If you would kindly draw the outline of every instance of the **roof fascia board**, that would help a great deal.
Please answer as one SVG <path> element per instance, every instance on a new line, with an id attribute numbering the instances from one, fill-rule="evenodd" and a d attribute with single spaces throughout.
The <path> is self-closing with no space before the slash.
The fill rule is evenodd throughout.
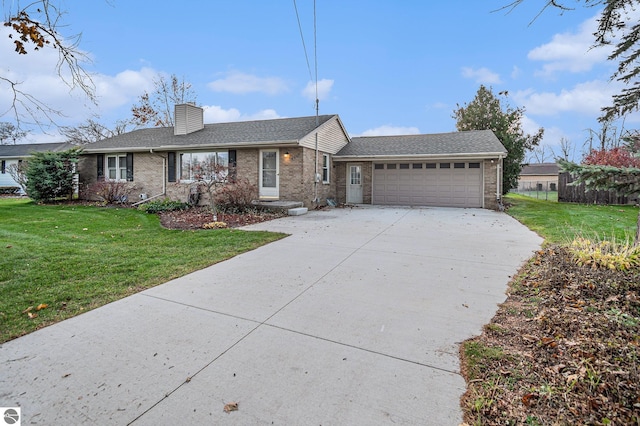
<path id="1" fill-rule="evenodd" d="M 180 145 L 170 145 L 151 147 L 140 147 L 130 148 L 124 147 L 96 149 L 84 149 L 82 153 L 138 152 L 161 151 L 180 151 L 195 150 L 218 149 L 225 149 L 246 148 L 248 147 L 255 148 L 282 147 L 297 146 L 299 141 L 295 140 L 294 141 L 260 142 L 258 143 L 252 142 L 229 144 L 216 144 Z"/>
<path id="2" fill-rule="evenodd" d="M 486 153 L 472 153 L 450 154 L 417 155 L 390 155 L 368 156 L 333 156 L 333 161 L 389 161 L 412 160 L 420 159 L 421 160 L 434 160 L 458 158 L 463 159 L 489 159 L 501 157 L 504 157 L 508 154 L 505 152 L 490 152 Z"/>

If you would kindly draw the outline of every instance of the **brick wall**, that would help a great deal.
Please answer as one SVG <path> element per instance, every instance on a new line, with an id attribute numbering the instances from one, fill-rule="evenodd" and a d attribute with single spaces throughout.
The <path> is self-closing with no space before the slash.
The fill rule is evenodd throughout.
<path id="1" fill-rule="evenodd" d="M 484 177 L 483 175 L 484 183 L 484 208 L 489 209 L 498 210 L 497 192 L 498 190 L 497 173 L 497 169 L 498 165 L 502 166 L 502 162 L 497 159 L 492 160 L 484 160 L 483 163 Z M 503 184 L 500 181 L 500 186 Z"/>
<path id="2" fill-rule="evenodd" d="M 363 204 L 372 204 L 372 173 L 373 167 L 372 162 L 339 162 L 334 169 L 335 183 L 335 190 L 337 201 L 340 203 L 346 203 L 346 193 L 348 170 L 349 165 L 361 165 L 363 198 Z"/>

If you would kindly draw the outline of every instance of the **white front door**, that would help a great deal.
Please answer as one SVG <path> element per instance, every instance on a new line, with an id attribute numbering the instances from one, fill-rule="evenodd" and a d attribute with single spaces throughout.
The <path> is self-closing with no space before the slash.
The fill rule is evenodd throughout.
<path id="1" fill-rule="evenodd" d="M 279 198 L 279 149 L 265 149 L 260 151 L 260 166 L 259 185 L 259 197 L 262 199 L 275 199 Z"/>
<path id="2" fill-rule="evenodd" d="M 361 165 L 348 164 L 347 169 L 348 174 L 347 177 L 347 191 L 346 203 L 359 204 L 363 203 L 362 176 L 362 169 Z"/>

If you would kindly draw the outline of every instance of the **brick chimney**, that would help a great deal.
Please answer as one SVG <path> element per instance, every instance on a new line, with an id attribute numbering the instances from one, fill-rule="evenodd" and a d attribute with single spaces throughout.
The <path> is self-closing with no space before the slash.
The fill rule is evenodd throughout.
<path id="1" fill-rule="evenodd" d="M 200 130 L 204 128 L 203 117 L 203 109 L 197 106 L 193 103 L 186 103 L 184 104 L 176 104 L 174 108 L 174 135 L 185 135 Z"/>

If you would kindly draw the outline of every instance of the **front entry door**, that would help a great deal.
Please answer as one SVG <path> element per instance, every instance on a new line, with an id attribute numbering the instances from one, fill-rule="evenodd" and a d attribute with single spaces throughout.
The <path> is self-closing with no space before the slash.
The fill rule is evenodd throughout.
<path id="1" fill-rule="evenodd" d="M 346 199 L 347 203 L 358 204 L 363 204 L 362 176 L 362 169 L 361 165 L 350 164 L 348 165 L 347 188 L 347 195 Z"/>
<path id="2" fill-rule="evenodd" d="M 279 198 L 279 149 L 265 149 L 260 151 L 260 164 L 259 187 L 259 197 L 262 199 L 275 199 Z"/>

